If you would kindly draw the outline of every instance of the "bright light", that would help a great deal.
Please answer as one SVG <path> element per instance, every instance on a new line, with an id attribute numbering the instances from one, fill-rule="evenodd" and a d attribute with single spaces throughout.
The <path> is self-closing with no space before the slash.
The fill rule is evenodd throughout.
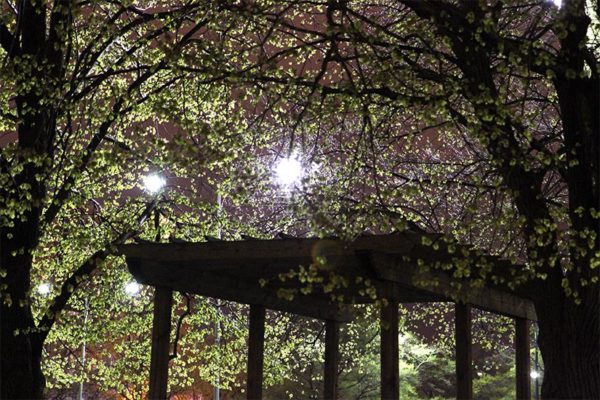
<path id="1" fill-rule="evenodd" d="M 302 165 L 295 155 L 285 158 L 279 160 L 276 164 L 274 168 L 275 178 L 277 184 L 284 187 L 290 188 L 299 183 L 303 177 L 304 173 Z"/>
<path id="2" fill-rule="evenodd" d="M 401 346 L 407 343 L 408 337 L 400 333 L 398 337 L 398 341 Z"/>
<path id="3" fill-rule="evenodd" d="M 530 377 L 535 380 L 537 380 L 541 375 L 539 371 L 533 370 L 530 373 Z"/>
<path id="4" fill-rule="evenodd" d="M 562 0 L 552 0 L 552 1 L 556 7 L 561 8 L 562 4 Z"/>
<path id="5" fill-rule="evenodd" d="M 166 180 L 162 176 L 158 174 L 151 174 L 143 177 L 143 183 L 144 187 L 148 192 L 152 194 L 156 194 L 162 190 L 166 184 Z"/>
<path id="6" fill-rule="evenodd" d="M 139 292 L 141 288 L 141 287 L 137 282 L 133 281 L 131 281 L 125 285 L 125 293 L 131 296 L 136 296 Z"/>
<path id="7" fill-rule="evenodd" d="M 48 283 L 41 283 L 37 288 L 37 293 L 43 296 L 45 296 L 49 294 L 51 290 L 51 285 Z"/>

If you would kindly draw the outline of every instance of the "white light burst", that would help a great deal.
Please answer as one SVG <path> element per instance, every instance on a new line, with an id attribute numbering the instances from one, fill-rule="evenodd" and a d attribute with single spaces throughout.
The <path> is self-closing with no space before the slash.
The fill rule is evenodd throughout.
<path id="1" fill-rule="evenodd" d="M 125 293 L 130 296 L 136 296 L 140 291 L 141 287 L 137 282 L 133 281 L 131 281 L 125 285 Z"/>
<path id="2" fill-rule="evenodd" d="M 301 181 L 304 175 L 304 170 L 302 165 L 295 154 L 291 156 L 278 160 L 273 170 L 275 175 L 275 180 L 278 185 L 288 189 L 290 189 Z"/>
<path id="3" fill-rule="evenodd" d="M 43 296 L 45 296 L 49 294 L 51 290 L 51 285 L 48 283 L 41 283 L 37 288 L 37 293 Z"/>
<path id="4" fill-rule="evenodd" d="M 160 192 L 164 187 L 167 181 L 160 175 L 155 173 L 148 175 L 143 178 L 143 183 L 145 190 L 151 194 L 156 194 Z"/>

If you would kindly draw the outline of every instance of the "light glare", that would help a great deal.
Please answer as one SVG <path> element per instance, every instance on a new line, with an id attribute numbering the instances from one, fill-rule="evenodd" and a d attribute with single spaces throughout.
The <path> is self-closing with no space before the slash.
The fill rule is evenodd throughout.
<path id="1" fill-rule="evenodd" d="M 407 343 L 408 337 L 400 333 L 398 337 L 398 341 L 401 346 Z"/>
<path id="2" fill-rule="evenodd" d="M 46 283 L 41 283 L 37 288 L 37 293 L 44 296 L 49 294 L 51 290 L 51 288 L 50 284 Z"/>
<path id="3" fill-rule="evenodd" d="M 541 376 L 539 372 L 536 370 L 532 370 L 530 373 L 530 377 L 533 379 L 537 379 Z"/>
<path id="4" fill-rule="evenodd" d="M 556 7 L 561 8 L 562 4 L 562 0 L 552 0 L 552 1 Z"/>
<path id="5" fill-rule="evenodd" d="M 280 159 L 276 164 L 274 169 L 276 182 L 278 185 L 283 186 L 289 188 L 295 185 L 300 182 L 302 178 L 304 173 L 302 165 L 298 159 L 294 155 L 286 158 Z"/>
<path id="6" fill-rule="evenodd" d="M 165 187 L 166 181 L 161 175 L 157 174 L 151 174 L 143 177 L 143 183 L 144 187 L 149 193 L 154 194 L 158 193 Z"/>
<path id="7" fill-rule="evenodd" d="M 133 281 L 130 282 L 125 285 L 125 290 L 126 294 L 131 295 L 129 296 L 134 296 L 138 294 L 141 288 L 139 284 L 137 282 Z"/>

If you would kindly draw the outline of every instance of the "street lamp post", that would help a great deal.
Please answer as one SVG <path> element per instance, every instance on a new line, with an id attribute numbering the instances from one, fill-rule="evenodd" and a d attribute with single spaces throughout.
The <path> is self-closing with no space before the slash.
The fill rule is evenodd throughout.
<path id="1" fill-rule="evenodd" d="M 304 175 L 304 171 L 301 163 L 295 155 L 278 160 L 272 170 L 274 174 L 274 182 L 288 193 L 294 186 L 300 182 Z M 220 324 L 219 319 L 221 303 L 217 298 L 216 305 L 217 321 L 216 319 L 214 326 L 215 345 L 219 348 L 221 339 Z M 217 192 L 218 218 L 217 237 L 222 240 L 222 230 L 220 220 L 223 208 L 223 200 L 221 194 Z M 214 381 L 213 400 L 220 400 L 220 376 L 218 368 Z"/>
<path id="2" fill-rule="evenodd" d="M 216 299 L 216 310 L 217 318 L 215 322 L 214 327 L 215 343 L 218 349 L 220 348 L 221 335 L 220 334 L 220 324 L 219 320 L 220 312 L 220 308 L 221 304 L 219 299 Z M 218 211 L 217 220 L 218 218 L 217 235 L 218 239 L 222 239 L 221 219 L 222 209 L 223 208 L 222 201 L 222 197 L 220 193 L 217 193 L 217 199 Z M 213 395 L 213 400 L 220 400 L 220 364 L 216 372 L 214 388 Z"/>
<path id="3" fill-rule="evenodd" d="M 78 400 L 83 400 L 85 374 L 86 356 L 86 344 L 87 328 L 89 313 L 89 301 L 87 295 L 84 300 L 84 320 L 83 325 L 84 333 L 83 337 L 81 358 L 80 362 L 81 370 L 81 376 L 79 386 Z M 43 282 L 37 286 L 36 290 L 38 294 L 45 297 L 49 295 L 52 289 L 51 283 Z"/>
<path id="4" fill-rule="evenodd" d="M 82 347 L 81 365 L 82 371 L 80 383 L 79 388 L 79 400 L 83 400 L 85 368 L 86 360 L 86 345 L 87 327 L 89 311 L 89 301 L 87 295 L 84 300 L 84 323 L 83 325 L 84 329 L 84 333 Z"/>
<path id="5" fill-rule="evenodd" d="M 166 181 L 164 177 L 157 173 L 154 173 L 147 175 L 143 178 L 143 182 L 144 188 L 148 193 L 154 196 L 158 195 L 162 191 L 166 184 Z M 154 226 L 156 230 L 156 234 L 155 241 L 160 241 L 160 212 L 157 206 L 154 211 Z"/>

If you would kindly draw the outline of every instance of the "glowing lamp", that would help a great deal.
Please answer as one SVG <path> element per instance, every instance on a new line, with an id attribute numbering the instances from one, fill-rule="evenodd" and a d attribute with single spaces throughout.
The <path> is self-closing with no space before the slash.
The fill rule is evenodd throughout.
<path id="1" fill-rule="evenodd" d="M 304 175 L 304 171 L 301 163 L 296 156 L 292 156 L 280 159 L 276 164 L 273 170 L 275 175 L 275 180 L 278 185 L 284 187 L 290 188 L 299 183 Z"/>
<path id="2" fill-rule="evenodd" d="M 143 183 L 145 190 L 151 194 L 157 194 L 163 189 L 166 184 L 166 180 L 160 175 L 155 173 L 156 174 L 149 174 L 143 178 Z"/>
<path id="3" fill-rule="evenodd" d="M 51 285 L 48 283 L 41 283 L 37 288 L 37 293 L 43 296 L 45 296 L 49 294 L 51 290 Z"/>
<path id="4" fill-rule="evenodd" d="M 139 292 L 141 288 L 141 287 L 137 282 L 133 281 L 131 281 L 125 285 L 125 293 L 130 296 L 136 296 Z"/>

